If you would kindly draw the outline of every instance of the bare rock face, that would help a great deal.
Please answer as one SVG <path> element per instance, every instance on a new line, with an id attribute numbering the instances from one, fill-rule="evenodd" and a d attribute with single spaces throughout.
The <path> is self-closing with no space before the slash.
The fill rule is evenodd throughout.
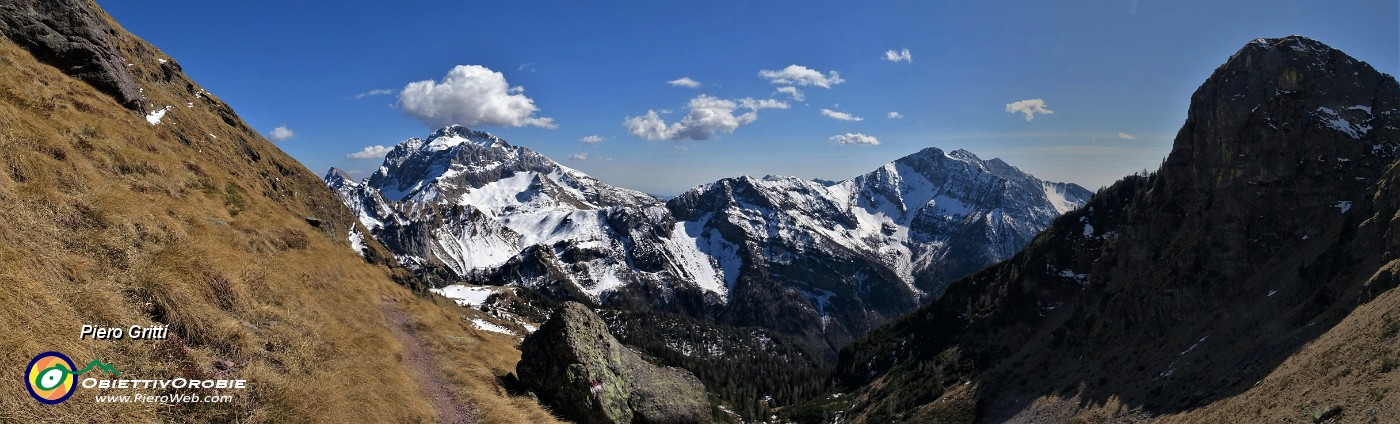
<path id="1" fill-rule="evenodd" d="M 1083 208 L 1066 213 L 1012 258 L 956 282 L 942 298 L 850 345 L 842 354 L 835 375 L 862 400 L 850 410 L 857 422 L 1002 422 L 1023 411 L 1036 412 L 1030 400 L 1042 396 L 1079 396 L 1083 404 L 1103 404 L 1109 399 L 1156 415 L 1193 411 L 1251 391 L 1276 373 L 1297 352 L 1346 319 L 1374 319 L 1350 314 L 1398 285 L 1390 270 L 1400 247 L 1400 199 L 1395 188 L 1400 180 L 1400 86 L 1393 77 L 1320 42 L 1299 36 L 1249 41 L 1196 90 L 1171 153 L 1157 172 L 1127 177 L 1095 195 Z M 1359 348 L 1338 351 L 1337 360 L 1377 355 Z M 1339 383 L 1320 397 L 1358 390 Z M 1262 414 L 1254 407 L 1237 412 L 1247 417 Z M 1307 392 L 1294 386 L 1286 393 Z"/>
<path id="2" fill-rule="evenodd" d="M 121 104 L 132 109 L 140 109 L 141 91 L 126 66 L 114 39 L 116 32 L 87 0 L 0 0 L 0 33 L 28 50 L 38 59 L 90 84 L 99 90 L 112 96 Z"/>
<path id="3" fill-rule="evenodd" d="M 618 342 L 609 332 L 603 319 L 582 304 L 569 302 L 562 305 L 540 329 L 525 339 L 521 346 L 522 358 L 516 369 L 520 380 L 538 394 L 540 400 L 568 419 L 582 423 L 699 423 L 712 421 L 706 391 L 697 378 L 687 371 L 678 368 L 657 366 L 646 361 L 636 352 Z"/>

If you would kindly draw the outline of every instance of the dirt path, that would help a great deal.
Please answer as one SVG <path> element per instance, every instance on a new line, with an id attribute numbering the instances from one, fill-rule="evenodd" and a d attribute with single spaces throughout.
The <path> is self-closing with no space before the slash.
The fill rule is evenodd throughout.
<path id="1" fill-rule="evenodd" d="M 381 310 L 394 335 L 404 348 L 403 361 L 409 368 L 413 378 L 418 383 L 421 394 L 426 398 L 436 411 L 440 423 L 461 424 L 476 424 L 478 421 L 476 408 L 455 396 L 448 382 L 444 380 L 433 360 L 433 355 L 425 347 L 422 342 L 408 326 L 408 316 L 393 304 L 382 303 Z"/>

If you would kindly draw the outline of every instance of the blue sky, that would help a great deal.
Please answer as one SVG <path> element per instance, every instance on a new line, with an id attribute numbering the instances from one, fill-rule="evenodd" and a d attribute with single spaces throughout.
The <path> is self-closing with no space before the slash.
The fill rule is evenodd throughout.
<path id="1" fill-rule="evenodd" d="M 1032 1 L 870 2 L 555 2 L 521 1 L 308 2 L 251 0 L 238 2 L 100 2 L 124 27 L 165 51 L 205 88 L 229 102 L 250 125 L 269 136 L 281 125 L 293 133 L 277 144 L 318 174 L 335 165 L 363 177 L 378 167 L 379 159 L 351 160 L 346 155 L 426 135 L 441 122 L 458 121 L 495 134 L 616 185 L 668 196 L 726 176 L 769 174 L 844 180 L 922 148 L 967 149 L 986 159 L 998 157 L 1044 179 L 1075 182 L 1093 189 L 1139 170 L 1156 168 L 1184 119 L 1190 93 L 1235 51 L 1253 38 L 1301 34 L 1323 41 L 1392 75 L 1400 68 L 1400 8 L 1395 1 Z M 1051 114 L 1011 113 L 1007 105 L 1037 98 Z M 803 93 L 803 101 L 776 90 L 788 85 Z M 667 83 L 684 77 L 700 83 L 694 88 Z M 579 141 L 590 135 L 602 140 L 591 145 Z"/>

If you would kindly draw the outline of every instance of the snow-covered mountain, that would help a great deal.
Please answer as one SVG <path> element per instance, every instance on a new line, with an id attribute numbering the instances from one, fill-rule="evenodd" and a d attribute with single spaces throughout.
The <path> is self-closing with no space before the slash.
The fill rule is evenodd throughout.
<path id="1" fill-rule="evenodd" d="M 523 147 L 513 146 L 493 135 L 452 125 L 436 131 L 426 139 L 412 138 L 396 145 L 377 172 L 358 183 L 336 168 L 329 171 L 324 179 L 376 237 L 391 246 L 401 263 L 450 280 L 467 279 L 501 266 L 531 246 L 567 243 L 580 248 L 607 250 L 626 250 L 607 222 L 609 216 L 660 208 L 660 201 L 644 193 L 613 187 Z M 593 284 L 581 288 L 593 298 L 622 283 L 621 277 L 605 272 L 592 275 Z"/>
<path id="2" fill-rule="evenodd" d="M 665 202 L 637 191 L 615 187 L 486 133 L 450 125 L 423 139 L 413 138 L 398 144 L 372 176 L 358 183 L 334 168 L 324 178 L 378 240 L 394 251 L 400 261 L 443 284 L 457 281 L 533 287 L 559 298 L 585 300 L 622 307 L 678 312 L 737 325 L 759 325 L 836 347 L 940 294 L 949 281 L 1010 256 L 1059 215 L 1082 204 L 1092 194 L 1078 185 L 1041 181 L 997 159 L 983 160 L 968 152 L 925 149 L 850 180 L 832 183 L 787 177 L 731 178 L 696 187 Z"/>

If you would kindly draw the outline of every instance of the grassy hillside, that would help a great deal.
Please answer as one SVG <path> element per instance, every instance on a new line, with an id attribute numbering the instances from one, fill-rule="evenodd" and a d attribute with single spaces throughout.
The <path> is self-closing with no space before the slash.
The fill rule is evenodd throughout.
<path id="1" fill-rule="evenodd" d="M 10 396 L 0 396 L 0 421 L 90 422 L 209 421 L 272 422 L 432 422 L 435 413 L 402 361 L 403 346 L 395 339 L 381 308 L 406 312 L 410 329 L 436 357 L 436 364 L 460 397 L 476 405 L 481 422 L 548 422 L 554 419 L 532 400 L 505 395 L 495 378 L 513 369 L 519 355 L 514 338 L 476 331 L 467 321 L 475 312 L 413 293 L 408 275 L 373 259 L 389 256 L 375 243 L 365 260 L 351 250 L 345 236 L 355 221 L 315 176 L 248 127 L 223 102 L 188 79 L 173 59 L 117 27 L 120 47 L 147 99 L 146 111 L 171 107 L 156 126 L 111 98 L 41 62 L 9 40 L 0 38 L 0 285 L 0 372 L 0 385 Z M 60 350 L 79 363 L 101 358 L 132 378 L 225 378 L 250 380 L 250 389 L 233 393 L 234 402 L 218 404 L 95 404 L 96 389 L 82 389 L 61 405 L 47 406 L 22 395 L 24 366 L 36 353 Z M 166 341 L 78 340 L 81 324 L 125 326 L 169 324 L 172 336 Z"/>

